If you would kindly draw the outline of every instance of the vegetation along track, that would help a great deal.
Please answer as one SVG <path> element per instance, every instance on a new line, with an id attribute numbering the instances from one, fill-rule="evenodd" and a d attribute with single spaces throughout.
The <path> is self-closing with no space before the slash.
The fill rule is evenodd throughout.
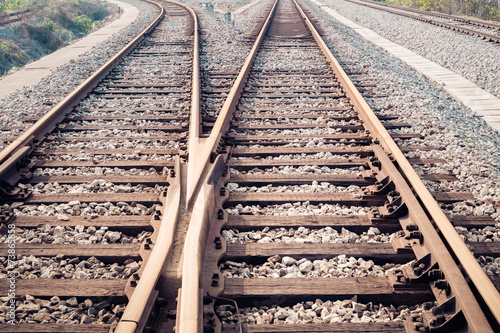
<path id="1" fill-rule="evenodd" d="M 158 16 L 145 31 L 42 118 L 26 118 L 19 128 L 3 127 L 2 131 L 8 135 L 17 130 L 24 131 L 19 138 L 2 135 L 2 139 L 10 144 L 1 154 L 2 227 L 1 273 L 10 278 L 15 277 L 11 284 L 1 283 L 1 296 L 15 296 L 15 317 L 8 316 L 8 311 L 2 311 L 6 317 L 0 327 L 1 332 L 108 332 L 121 320 L 118 331 L 143 330 L 158 294 L 155 287 L 170 246 L 156 247 L 155 243 L 169 244 L 165 236 L 175 220 L 179 205 L 178 182 L 179 156 L 186 144 L 193 92 L 197 91 L 197 51 L 195 47 L 196 17 L 191 10 L 174 3 L 162 2 L 158 6 Z"/>
<path id="2" fill-rule="evenodd" d="M 15 257 L 2 257 L 2 274 L 18 274 L 15 284 L 16 325 L 1 324 L 2 331 L 26 332 L 31 331 L 64 332 L 100 331 L 139 332 L 151 324 L 153 310 L 168 294 L 169 316 L 156 316 L 155 327 L 166 327 L 163 321 L 175 321 L 175 332 L 272 332 L 447 331 L 491 332 L 498 328 L 499 294 L 452 226 L 485 222 L 466 219 L 448 221 L 435 200 L 446 203 L 469 198 L 463 193 L 429 193 L 385 129 L 408 127 L 395 114 L 377 120 L 322 41 L 314 26 L 293 0 L 276 1 L 252 38 L 256 41 L 222 108 L 201 118 L 196 15 L 186 7 L 165 4 L 167 20 L 153 24 L 123 51 L 129 56 L 109 61 L 94 80 L 90 79 L 46 115 L 26 131 L 18 138 L 2 138 L 11 143 L 0 155 L 3 231 L 2 253 L 8 253 L 12 233 L 16 235 Z M 173 269 L 180 279 L 178 292 L 164 268 L 176 239 L 184 239 L 177 225 L 185 223 L 187 231 L 178 268 Z M 475 245 L 475 255 L 494 251 L 494 245 Z M 393 133 L 394 138 L 409 139 L 419 134 Z M 1 296 L 9 295 L 9 285 L 1 285 Z M 417 158 L 412 163 L 436 163 Z"/>
<path id="3" fill-rule="evenodd" d="M 485 40 L 496 44 L 500 43 L 500 25 L 492 22 L 470 17 L 464 17 L 435 12 L 427 11 L 395 5 L 391 5 L 369 0 L 346 0 L 346 1 L 357 4 L 380 10 L 394 14 L 403 16 L 431 24 L 449 29 L 454 31 L 472 36 L 476 36 Z"/>

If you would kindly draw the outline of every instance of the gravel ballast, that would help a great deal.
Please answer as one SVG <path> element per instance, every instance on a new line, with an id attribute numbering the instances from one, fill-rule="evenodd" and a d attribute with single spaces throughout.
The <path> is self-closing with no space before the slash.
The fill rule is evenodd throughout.
<path id="1" fill-rule="evenodd" d="M 286 256 L 275 255 L 275 256 L 268 258 L 266 262 L 262 264 L 250 264 L 246 262 L 224 261 L 218 266 L 225 278 L 329 278 L 372 277 L 381 277 L 386 275 L 390 269 L 400 269 L 404 265 L 388 263 L 382 266 L 376 264 L 371 260 L 366 260 L 362 258 L 348 257 L 344 254 L 331 259 L 313 260 L 309 260 L 305 258 L 296 259 Z"/>
<path id="2" fill-rule="evenodd" d="M 300 243 L 316 244 L 325 243 L 385 243 L 390 241 L 396 234 L 382 233 L 377 228 L 371 227 L 367 231 L 360 234 L 342 228 L 340 232 L 330 227 L 314 229 L 304 227 L 292 228 L 272 228 L 266 227 L 262 230 L 240 231 L 236 229 L 223 230 L 221 233 L 228 243 L 238 243 L 242 244 L 255 242 L 260 243 L 283 243 L 285 244 Z"/>
<path id="3" fill-rule="evenodd" d="M 383 37 L 403 46 L 420 55 L 464 77 L 495 96 L 500 97 L 500 52 L 500 48 L 494 44 L 466 35 L 416 20 L 340 0 L 321 0 L 321 2 L 336 10 L 341 15 L 364 27 L 371 29 Z"/>
<path id="4" fill-rule="evenodd" d="M 325 300 L 317 299 L 314 301 L 306 301 L 290 306 L 278 306 L 280 305 L 245 307 L 239 310 L 241 315 L 237 316 L 234 306 L 230 305 L 222 305 L 217 307 L 216 312 L 223 323 L 229 324 L 238 322 L 238 318 L 242 323 L 253 324 L 286 324 L 309 323 L 337 323 L 350 322 L 354 323 L 359 322 L 363 323 L 378 322 L 401 322 L 407 316 L 414 314 L 420 314 L 422 310 L 432 308 L 433 304 L 432 302 L 411 306 L 402 305 L 396 308 L 393 305 L 385 306 L 381 304 L 377 305 L 370 303 L 365 304 L 357 301 L 356 296 L 349 300 Z"/>
<path id="5" fill-rule="evenodd" d="M 354 82 L 369 82 L 375 85 L 366 101 L 377 114 L 398 114 L 401 120 L 410 123 L 412 131 L 420 134 L 425 138 L 408 141 L 394 140 L 401 145 L 422 145 L 439 148 L 434 150 L 411 152 L 404 154 L 409 158 L 413 157 L 442 159 L 446 162 L 436 164 L 431 172 L 436 173 L 455 175 L 459 181 L 451 182 L 425 182 L 431 190 L 450 191 L 471 191 L 476 200 L 449 205 L 443 205 L 444 211 L 453 215 L 482 215 L 491 216 L 496 222 L 500 222 L 500 170 L 500 136 L 484 120 L 475 116 L 470 109 L 455 101 L 445 92 L 422 75 L 405 64 L 369 42 L 350 29 L 337 22 L 308 1 L 300 1 L 320 20 L 320 25 L 325 31 L 323 38 L 333 53 L 345 69 L 359 74 L 349 75 Z M 335 6 L 343 6 L 339 13 L 351 19 L 359 15 L 358 22 L 371 20 L 371 25 L 387 26 L 387 30 L 391 30 L 413 44 L 433 48 L 439 43 L 439 50 L 447 48 L 435 54 L 448 54 L 462 64 L 467 71 L 472 72 L 472 66 L 478 70 L 488 65 L 489 58 L 481 55 L 494 47 L 481 41 L 418 22 L 373 10 L 368 15 L 364 7 L 337 2 Z M 423 27 L 434 33 L 432 38 L 418 37 Z M 426 166 L 413 165 L 418 174 L 427 174 Z M 492 70 L 496 76 L 488 81 L 497 86 L 499 70 Z M 467 58 L 471 53 L 477 57 L 474 61 L 463 61 L 462 51 Z M 448 46 L 464 39 L 464 45 L 475 45 L 467 47 Z M 498 68 L 498 63 L 487 68 Z M 422 26 L 418 28 L 412 28 L 413 24 Z M 491 55 L 499 52 L 497 47 Z M 372 18 L 385 15 L 377 20 Z M 460 49 L 460 57 L 456 51 Z M 421 36 L 428 36 L 422 32 Z"/>

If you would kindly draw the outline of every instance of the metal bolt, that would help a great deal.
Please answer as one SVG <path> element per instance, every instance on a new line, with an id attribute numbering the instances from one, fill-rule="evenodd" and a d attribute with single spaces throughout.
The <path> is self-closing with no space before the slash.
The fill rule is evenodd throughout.
<path id="1" fill-rule="evenodd" d="M 224 219 L 224 213 L 223 209 L 219 209 L 217 213 L 217 219 L 220 220 Z"/>
<path id="2" fill-rule="evenodd" d="M 218 249 L 222 249 L 222 247 L 221 238 L 219 237 L 215 237 L 214 244 L 215 242 L 215 248 Z"/>
<path id="3" fill-rule="evenodd" d="M 410 239 L 420 239 L 421 237 L 421 233 L 418 231 L 413 231 L 411 232 L 410 232 L 408 236 L 405 238 Z"/>
<path id="4" fill-rule="evenodd" d="M 428 274 L 429 278 L 433 280 L 436 279 L 443 279 L 444 277 L 444 276 L 443 272 L 439 269 L 432 269 L 434 270 L 430 270 Z"/>
<path id="5" fill-rule="evenodd" d="M 394 197 L 399 197 L 400 195 L 400 193 L 399 192 L 394 190 L 395 191 L 390 191 L 388 194 L 389 196 Z"/>
<path id="6" fill-rule="evenodd" d="M 220 190 L 220 194 L 221 196 L 225 196 L 226 194 L 226 188 L 225 187 L 221 187 Z"/>
<path id="7" fill-rule="evenodd" d="M 449 287 L 449 285 L 446 279 L 441 279 L 434 282 L 434 287 L 435 287 L 442 290 L 450 288 Z"/>
<path id="8" fill-rule="evenodd" d="M 203 304 L 206 305 L 211 304 L 212 302 L 212 297 L 206 295 L 204 296 L 203 297 Z"/>
<path id="9" fill-rule="evenodd" d="M 446 320 L 445 316 L 441 314 L 439 315 L 438 315 L 434 318 L 430 320 L 430 324 L 433 326 L 435 326 L 443 324 Z"/>

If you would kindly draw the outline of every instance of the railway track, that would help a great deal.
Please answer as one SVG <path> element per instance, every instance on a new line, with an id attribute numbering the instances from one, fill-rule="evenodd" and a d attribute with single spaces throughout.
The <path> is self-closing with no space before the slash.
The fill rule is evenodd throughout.
<path id="1" fill-rule="evenodd" d="M 446 204 L 470 199 L 469 193 L 429 193 L 402 153 L 422 150 L 409 145 L 398 148 L 387 131 L 410 127 L 395 114 L 377 118 L 332 56 L 313 24 L 293 0 L 276 1 L 248 39 L 255 43 L 240 73 L 206 72 L 200 80 L 197 16 L 186 6 L 163 1 L 158 19 L 124 50 L 41 120 L 26 118 L 26 124 L 37 122 L 18 138 L 2 138 L 10 144 L 1 154 L 3 253 L 9 253 L 9 234 L 16 234 L 15 258 L 3 257 L 3 274 L 15 273 L 16 325 L 0 324 L 1 331 L 91 332 L 139 332 L 147 330 L 186 332 L 246 332 L 443 331 L 492 332 L 498 328 L 499 299 L 498 292 L 452 226 L 490 225 L 483 219 L 453 218 L 450 222 L 436 203 Z M 495 252 L 495 244 L 475 244 L 475 256 Z M 406 131 L 391 135 L 405 141 L 420 135 Z M 411 163 L 432 164 L 440 161 L 416 158 Z M 449 181 L 444 175 L 426 175 L 426 179 Z M 2 285 L 0 295 L 9 295 L 9 285 Z"/>
<path id="2" fill-rule="evenodd" d="M 491 42 L 496 44 L 500 43 L 500 24 L 496 24 L 492 22 L 482 20 L 470 17 L 465 17 L 435 12 L 425 11 L 417 9 L 394 5 L 390 5 L 369 0 L 346 0 L 346 1 L 394 14 L 403 16 L 424 22 L 449 29 L 457 32 L 484 39 L 486 41 Z"/>
<path id="3" fill-rule="evenodd" d="M 425 193 L 416 191 L 427 206 L 422 207 L 395 165 L 399 164 L 408 179 L 409 166 L 385 129 L 403 127 L 394 114 L 379 122 L 340 70 L 309 22 L 305 23 L 291 1 L 279 1 L 275 16 L 270 15 L 267 36 L 264 28 L 221 111 L 210 136 L 200 143 L 195 153 L 197 161 L 211 160 L 214 164 L 189 165 L 192 174 L 203 175 L 211 167 L 204 184 L 188 185 L 188 203 L 194 207 L 185 243 L 183 281 L 177 317 L 177 332 L 192 332 L 199 328 L 202 315 L 193 311 L 204 304 L 204 331 L 229 332 L 297 332 L 459 330 L 476 331 L 493 330 L 481 310 L 458 267 L 431 223 L 430 217 L 445 230 L 443 214 L 435 200 L 450 203 L 465 197 L 459 193 L 433 193 L 424 199 Z M 463 263 L 478 265 L 462 244 L 455 253 L 464 251 Z M 449 301 L 454 303 L 452 314 L 445 310 Z M 201 188 L 199 197 L 189 196 L 197 188 Z M 400 139 L 411 139 L 411 134 L 400 134 Z M 496 292 L 489 279 L 481 279 Z M 418 149 L 407 145 L 406 152 Z M 453 242 L 456 236 L 449 236 L 448 244 Z M 458 317 L 467 318 L 458 325 Z"/>
<path id="4" fill-rule="evenodd" d="M 11 285 L 1 284 L 2 296 L 14 296 L 15 317 L 5 317 L 0 331 L 25 332 L 107 332 L 116 327 L 118 320 L 122 331 L 132 326 L 143 331 L 157 297 L 156 283 L 170 247 L 155 247 L 156 242 L 167 243 L 164 238 L 176 217 L 179 204 L 178 183 L 179 156 L 186 144 L 193 95 L 199 92 L 199 86 L 193 78 L 198 78 L 196 19 L 193 12 L 182 6 L 168 2 L 161 2 L 154 22 L 116 56 L 41 119 L 26 117 L 18 129 L 22 134 L 20 138 L 1 136 L 9 144 L 2 153 L 2 233 L 6 234 L 2 243 L 2 273 L 13 279 Z M 16 128 L 2 127 L 3 133 L 12 133 Z"/>

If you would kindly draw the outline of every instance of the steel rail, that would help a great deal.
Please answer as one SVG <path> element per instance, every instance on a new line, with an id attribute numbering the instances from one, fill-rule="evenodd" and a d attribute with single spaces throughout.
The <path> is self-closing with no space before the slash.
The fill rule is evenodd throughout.
<path id="1" fill-rule="evenodd" d="M 192 207 L 192 213 L 183 251 L 182 286 L 179 291 L 176 332 L 202 332 L 202 291 L 201 287 L 202 275 L 202 262 L 207 241 L 207 235 L 210 218 L 214 213 L 214 182 L 222 168 L 223 158 L 220 154 L 210 169 L 210 156 L 215 153 L 223 135 L 228 128 L 236 105 L 264 34 L 277 5 L 276 1 L 265 23 L 218 116 L 214 127 L 208 138 L 190 142 L 188 169 L 188 207 Z M 375 129 L 374 134 L 375 139 L 381 142 L 381 145 L 387 153 L 392 153 L 397 163 L 404 166 L 403 170 L 405 175 L 416 176 L 418 181 L 423 184 L 414 171 L 388 133 L 348 78 L 323 41 L 306 15 L 299 9 L 311 31 L 324 53 L 330 60 L 333 68 L 340 75 L 348 96 L 358 110 L 365 109 L 364 121 Z M 474 317 L 466 316 L 471 327 L 484 327 L 488 331 L 489 324 L 478 306 Z M 466 295 L 458 295 L 460 305 L 466 305 L 467 300 L 475 299 L 466 285 Z M 458 274 L 460 279 L 465 280 L 460 271 L 457 269 L 448 275 L 450 279 Z M 459 237 L 461 246 L 465 247 L 467 256 L 472 257 L 474 263 L 479 266 L 470 252 Z M 483 278 L 487 279 L 487 283 L 492 283 L 480 268 Z M 442 265 L 448 262 L 441 260 Z M 405 179 L 399 178 L 399 183 Z M 438 207 L 440 214 L 444 214 Z M 411 172 L 405 168 L 410 167 Z M 434 198 L 429 196 L 436 204 Z M 452 226 L 453 232 L 457 233 Z"/>
<path id="2" fill-rule="evenodd" d="M 160 10 L 159 15 L 142 31 L 136 37 L 114 56 L 89 77 L 42 117 L 15 140 L 0 152 L 0 179 L 10 178 L 10 184 L 18 181 L 21 177 L 9 178 L 16 173 L 19 162 L 29 154 L 34 148 L 35 144 L 43 139 L 46 134 L 50 133 L 65 116 L 85 97 L 90 93 L 109 72 L 121 62 L 123 57 L 132 51 L 159 23 L 163 18 L 165 14 L 164 8 L 159 4 L 151 0 L 143 0 L 157 6 Z M 23 150 L 22 154 L 15 153 Z M 15 159 L 12 158 L 15 155 Z"/>
<path id="3" fill-rule="evenodd" d="M 213 153 L 214 155 L 223 134 L 228 128 L 235 107 L 255 59 L 258 49 L 269 26 L 270 21 L 276 9 L 277 2 L 276 0 L 243 66 L 237 77 L 219 114 L 212 130 L 208 138 L 190 138 L 189 145 L 189 153 L 186 207 L 191 207 L 194 202 L 202 180 L 208 169 L 210 159 Z"/>
<path id="4" fill-rule="evenodd" d="M 143 268 L 141 277 L 131 296 L 123 314 L 115 330 L 116 333 L 138 333 L 143 332 L 150 315 L 150 313 L 156 299 L 155 288 L 165 262 L 169 257 L 172 251 L 176 227 L 180 210 L 181 194 L 181 171 L 179 158 L 177 157 L 175 166 L 176 174 L 175 180 L 169 184 L 166 200 L 163 205 L 162 217 L 154 246 Z"/>
<path id="5" fill-rule="evenodd" d="M 198 19 L 196 14 L 189 6 L 179 3 L 173 2 L 184 8 L 190 13 L 193 19 L 194 38 L 193 57 L 192 87 L 191 110 L 191 114 L 189 134 L 190 140 L 193 138 L 199 139 L 201 128 L 200 101 L 201 90 L 200 85 L 200 77 L 199 54 L 199 42 Z"/>
<path id="6" fill-rule="evenodd" d="M 210 158 L 219 144 L 223 134 L 228 128 L 235 107 L 255 59 L 259 47 L 269 27 L 277 5 L 276 0 L 236 80 L 218 116 L 209 138 L 190 141 L 189 154 L 187 188 L 187 205 L 191 212 L 191 217 L 183 248 L 182 283 L 179 292 L 176 322 L 176 333 L 194 333 L 203 331 L 202 296 L 201 298 L 202 265 L 209 222 L 215 206 L 214 191 L 215 178 L 219 177 L 224 163 L 222 156 L 218 156 L 210 169 Z"/>
<path id="7" fill-rule="evenodd" d="M 378 140 L 386 152 L 392 156 L 420 199 L 423 205 L 433 220 L 447 242 L 452 251 L 460 262 L 495 318 L 500 324 L 500 294 L 468 248 L 434 198 L 390 135 L 350 80 L 323 40 L 312 24 L 309 19 L 299 7 L 305 21 L 313 33 L 314 37 L 331 63 L 334 70 L 338 75 L 348 97 L 354 105 L 356 109 L 362 112 L 364 122 L 368 124 L 373 130 L 372 134 L 374 139 Z M 467 305 L 467 297 L 464 295 L 457 295 L 457 298 L 464 298 L 462 304 Z M 474 322 L 479 319 L 472 316 L 467 316 L 467 320 Z M 481 327 L 479 322 L 477 327 Z"/>
<path id="8" fill-rule="evenodd" d="M 181 175 L 180 162 L 177 157 L 176 164 L 177 176 L 170 184 L 165 200 L 162 200 L 163 204 L 162 219 L 158 227 L 157 235 L 153 249 L 142 270 L 142 277 L 133 291 L 128 304 L 117 326 L 116 331 L 121 333 L 130 332 L 142 332 L 148 319 L 157 294 L 155 288 L 163 266 L 170 254 L 173 246 L 175 229 L 179 213 L 181 197 L 180 183 Z M 35 148 L 31 143 L 41 139 L 55 127 L 99 82 L 156 27 L 165 15 L 165 8 L 157 2 L 146 0 L 161 9 L 159 14 L 146 29 L 142 31 L 128 44 L 72 92 L 5 149 L 0 154 L 0 176 L 10 176 L 17 171 L 17 164 Z M 165 0 L 163 1 L 184 7 L 193 16 L 194 26 L 194 32 L 193 77 L 192 114 L 199 113 L 199 71 L 197 17 L 192 9 L 182 4 L 178 4 L 171 1 Z M 133 289 L 128 281 L 127 289 Z"/>
<path id="9" fill-rule="evenodd" d="M 133 293 L 118 325 L 115 331 L 117 333 L 137 333 L 142 332 L 149 317 L 152 306 L 156 297 L 155 288 L 165 263 L 171 254 L 174 242 L 174 237 L 180 209 L 181 199 L 181 174 L 180 159 L 177 157 L 175 170 L 177 171 L 176 181 L 170 184 L 167 194 L 167 200 L 163 207 L 163 212 L 157 240 L 142 273 L 142 276 Z M 193 23 L 193 53 L 192 84 L 190 120 L 190 124 L 189 137 L 195 136 L 199 138 L 200 122 L 200 87 L 199 64 L 199 46 L 198 19 L 196 14 L 189 6 L 169 0 L 162 0 L 165 2 L 177 5 L 185 9 L 191 16 Z"/>
<path id="10" fill-rule="evenodd" d="M 203 294 L 201 288 L 203 259 L 207 243 L 207 236 L 209 229 L 209 223 L 214 212 L 215 208 L 215 195 L 214 188 L 224 168 L 223 156 L 219 155 L 208 173 L 208 175 L 203 183 L 194 203 L 187 233 L 185 239 L 183 251 L 182 276 L 182 283 L 179 292 L 175 333 L 199 333 L 203 332 L 203 305 L 202 298 Z"/>

